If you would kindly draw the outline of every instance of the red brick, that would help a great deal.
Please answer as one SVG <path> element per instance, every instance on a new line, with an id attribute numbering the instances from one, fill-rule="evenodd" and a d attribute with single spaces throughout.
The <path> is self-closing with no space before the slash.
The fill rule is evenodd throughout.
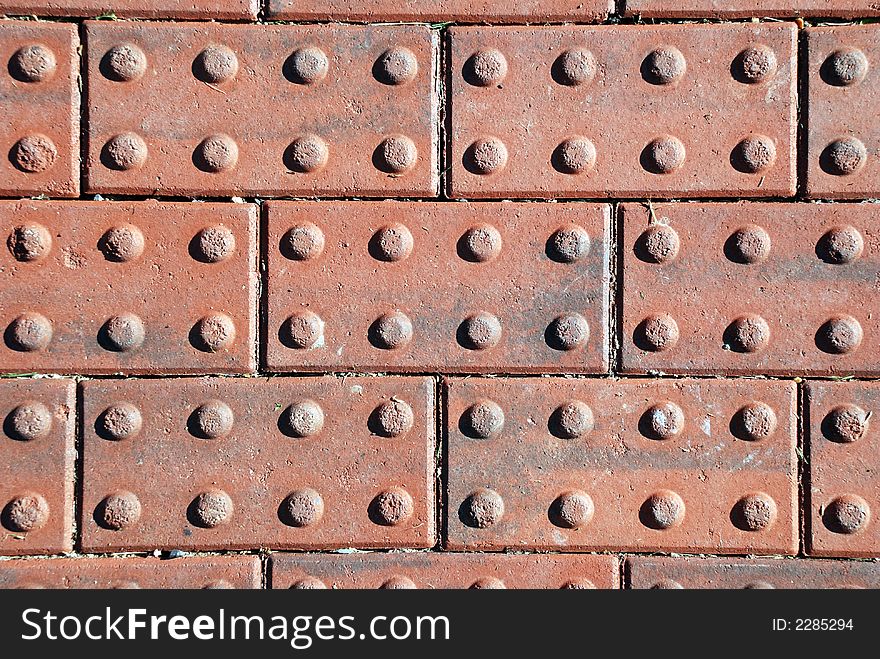
<path id="1" fill-rule="evenodd" d="M 0 121 L 0 147 L 4 156 L 0 164 L 0 195 L 11 196 L 43 194 L 58 197 L 76 197 L 79 193 L 79 43 L 76 25 L 23 21 L 3 21 L 0 25 L 0 96 L 3 100 L 3 115 Z M 0 14 L 6 7 L 0 2 Z"/>
<path id="2" fill-rule="evenodd" d="M 32 379 L 0 380 L 0 417 L 4 426 L 0 438 L 0 532 L 0 554 L 24 555 L 66 552 L 72 550 L 73 518 L 75 403 L 75 383 L 70 380 Z"/>
<path id="3" fill-rule="evenodd" d="M 260 5 L 260 0 L 113 0 L 111 4 L 106 0 L 0 0 L 0 13 L 11 15 L 66 16 L 90 18 L 107 15 L 123 18 L 184 18 L 200 20 L 209 19 L 223 19 L 228 20 L 256 18 Z M 112 12 L 107 11 L 108 6 L 112 6 Z"/>
<path id="4" fill-rule="evenodd" d="M 189 556 L 170 560 L 160 560 L 156 558 L 107 558 L 83 557 L 47 560 L 16 560 L 0 562 L 0 588 L 108 589 L 152 588 L 157 589 L 189 589 L 228 588 L 249 589 L 260 588 L 262 580 L 260 559 L 255 556 Z"/>
<path id="5" fill-rule="evenodd" d="M 808 412 L 805 425 L 808 436 L 808 451 L 809 487 L 805 505 L 808 509 L 808 550 L 811 555 L 863 557 L 880 557 L 880 520 L 875 518 L 880 512 L 880 476 L 877 472 L 877 465 L 880 460 L 880 437 L 871 423 L 873 414 L 880 411 L 880 384 L 865 382 L 810 382 L 807 386 Z"/>
<path id="6" fill-rule="evenodd" d="M 840 17 L 849 18 L 875 16 L 880 12 L 879 6 L 864 0 L 661 0 L 625 0 L 626 6 L 625 15 L 630 16 L 639 15 L 645 18 L 659 17 L 664 18 L 754 18 L 777 17 Z"/>
<path id="7" fill-rule="evenodd" d="M 880 588 L 880 563 L 794 559 L 726 559 L 687 557 L 632 557 L 627 559 L 628 587 L 636 589 L 656 588 L 661 589 L 759 589 L 774 588 L 797 589 Z"/>
<path id="8" fill-rule="evenodd" d="M 797 485 L 794 384 L 777 382 L 705 380 L 634 380 L 512 379 L 452 379 L 447 382 L 448 482 L 448 548 L 473 550 L 518 549 L 666 551 L 732 554 L 794 554 L 797 550 Z"/>
<path id="9" fill-rule="evenodd" d="M 864 108 L 874 107 L 880 98 L 880 74 L 869 65 L 880 58 L 880 30 L 876 24 L 827 28 L 810 28 L 807 32 L 808 70 L 808 130 L 806 144 L 806 189 L 808 196 L 816 198 L 870 198 L 880 196 L 880 166 L 876 160 L 880 149 L 880 131 L 870 112 L 865 112 Z"/>
<path id="10" fill-rule="evenodd" d="M 339 555 L 317 554 L 273 554 L 271 560 L 271 582 L 273 588 L 341 588 L 345 589 L 400 588 L 452 589 L 471 588 L 529 588 L 533 589 L 584 588 L 614 589 L 619 587 L 618 558 L 608 555 L 557 555 L 551 554 L 529 555 L 471 554 L 410 552 L 377 554 L 361 553 Z"/>
<path id="11" fill-rule="evenodd" d="M 96 381 L 83 383 L 84 444 L 82 544 L 84 551 L 145 550 L 156 548 L 215 549 L 385 547 L 427 547 L 435 544 L 434 481 L 435 464 L 434 381 L 428 378 L 313 378 L 187 379 Z M 115 440 L 132 425 L 132 408 L 139 412 L 140 431 Z"/>
<path id="12" fill-rule="evenodd" d="M 392 20 L 401 21 L 511 22 L 516 23 L 570 20 L 580 22 L 597 22 L 605 19 L 614 9 L 614 0 L 554 0 L 550 3 L 537 0 L 519 0 L 514 3 L 499 3 L 493 0 L 479 0 L 468 2 L 464 0 L 412 0 L 402 3 L 389 0 L 269 0 L 267 14 L 273 18 L 304 20 L 334 20 L 376 22 Z"/>
<path id="13" fill-rule="evenodd" d="M 0 353 L 0 372 L 127 373 L 175 373 L 250 372 L 255 369 L 256 299 L 256 206 L 208 203 L 0 201 L 0 232 L 7 248 L 0 251 L 0 322 L 6 333 Z M 232 334 L 221 335 L 224 328 L 233 328 Z"/>
<path id="14" fill-rule="evenodd" d="M 624 280 L 623 285 L 622 369 L 627 372 L 789 375 L 872 374 L 880 373 L 880 354 L 874 348 L 880 315 L 874 286 L 880 278 L 880 235 L 877 231 L 874 205 L 760 204 L 687 204 L 651 205 L 625 204 L 622 208 Z"/>
<path id="15" fill-rule="evenodd" d="M 361 203 L 275 202 L 268 204 L 268 342 L 266 363 L 271 371 L 297 371 L 534 372 L 606 372 L 608 367 L 608 206 L 596 204 L 498 204 L 374 202 L 367 207 Z M 486 343 L 470 343 L 468 327 L 485 328 Z M 559 342 L 557 318 L 569 318 L 560 327 L 571 329 L 568 345 Z M 323 243 L 323 251 L 312 256 L 308 251 L 312 233 Z M 383 333 L 383 326 L 396 323 L 400 332 Z M 557 243 L 569 251 L 570 262 L 554 247 Z"/>
<path id="16" fill-rule="evenodd" d="M 318 26 L 134 23 L 87 23 L 89 118 L 89 154 L 86 176 L 90 192 L 184 195 L 227 195 L 436 196 L 438 185 L 438 94 L 435 88 L 436 33 L 423 26 Z M 140 67 L 113 71 L 113 48 L 140 53 Z"/>
<path id="17" fill-rule="evenodd" d="M 796 31 L 794 24 L 758 24 L 509 28 L 452 28 L 451 142 L 452 146 L 451 194 L 456 197 L 554 197 L 785 196 L 795 194 Z M 741 58 L 748 49 L 757 49 L 749 61 L 764 65 L 775 61 L 775 69 L 760 79 L 746 81 Z"/>

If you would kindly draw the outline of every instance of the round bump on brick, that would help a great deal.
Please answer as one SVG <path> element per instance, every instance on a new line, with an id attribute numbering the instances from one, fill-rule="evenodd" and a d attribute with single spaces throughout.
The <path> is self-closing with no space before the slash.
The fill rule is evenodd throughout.
<path id="1" fill-rule="evenodd" d="M 311 85 L 323 80 L 327 75 L 329 68 L 329 61 L 326 54 L 319 48 L 315 46 L 306 46 L 295 51 L 286 62 L 285 67 L 289 79 L 295 83 Z"/>
<path id="2" fill-rule="evenodd" d="M 821 66 L 820 75 L 827 84 L 835 86 L 850 86 L 860 83 L 865 77 L 869 69 L 869 63 L 864 53 L 856 48 L 846 47 L 834 51 L 826 59 Z"/>
<path id="3" fill-rule="evenodd" d="M 8 68 L 11 75 L 16 79 L 22 82 L 35 83 L 43 82 L 52 78 L 57 68 L 57 62 L 53 51 L 43 44 L 32 44 L 20 48 L 15 52 L 9 62 Z"/>
<path id="4" fill-rule="evenodd" d="M 661 489 L 651 495 L 643 504 L 640 511 L 640 518 L 643 524 L 649 528 L 656 530 L 666 530 L 681 524 L 685 516 L 685 504 L 681 497 L 673 491 L 666 489 Z"/>
<path id="5" fill-rule="evenodd" d="M 413 324 L 407 315 L 399 311 L 393 311 L 382 315 L 373 322 L 368 331 L 368 339 L 373 346 L 380 349 L 391 350 L 403 348 L 410 343 L 413 337 Z"/>
<path id="6" fill-rule="evenodd" d="M 577 529 L 587 525 L 592 520 L 594 513 L 594 504 L 591 497 L 586 492 L 576 490 L 560 494 L 550 506 L 549 518 L 552 523 L 560 528 Z"/>
<path id="7" fill-rule="evenodd" d="M 13 439 L 20 441 L 32 441 L 47 435 L 52 428 L 52 414 L 48 407 L 39 401 L 27 401 L 13 408 L 6 417 L 3 424 L 4 432 Z"/>
<path id="8" fill-rule="evenodd" d="M 416 584 L 408 577 L 400 575 L 394 575 L 382 583 L 379 587 L 379 589 L 417 589 Z"/>
<path id="9" fill-rule="evenodd" d="M 596 161 L 596 149 L 592 142 L 587 138 L 579 136 L 575 136 L 566 139 L 557 146 L 551 157 L 551 162 L 554 168 L 561 173 L 574 175 L 583 173 L 594 169 Z"/>
<path id="10" fill-rule="evenodd" d="M 200 170 L 207 173 L 220 173 L 234 169 L 237 164 L 239 156 L 238 146 L 232 137 L 224 134 L 216 134 L 207 137 L 197 146 L 193 153 L 193 164 Z"/>
<path id="11" fill-rule="evenodd" d="M 118 441 L 134 437 L 141 431 L 143 424 L 142 416 L 138 408 L 128 402 L 119 402 L 111 405 L 100 414 L 96 422 L 96 431 L 98 435 L 105 439 Z"/>
<path id="12" fill-rule="evenodd" d="M 664 135 L 653 139 L 643 150 L 641 156 L 641 164 L 646 171 L 656 174 L 671 174 L 682 167 L 686 159 L 686 149 L 683 143 L 676 137 L 669 135 Z"/>
<path id="13" fill-rule="evenodd" d="M 220 84 L 228 81 L 235 77 L 239 68 L 239 63 L 236 54 L 227 46 L 220 44 L 208 46 L 198 54 L 193 63 L 192 72 L 199 80 L 211 84 Z"/>
<path id="14" fill-rule="evenodd" d="M 286 346 L 293 349 L 308 349 L 318 347 L 322 342 L 324 330 L 324 323 L 318 315 L 308 310 L 303 310 L 293 314 L 286 319 L 279 330 L 279 340 Z"/>
<path id="15" fill-rule="evenodd" d="M 304 174 L 319 172 L 325 167 L 329 159 L 329 148 L 324 139 L 317 135 L 311 134 L 305 134 L 295 139 L 287 148 L 284 157 L 286 166 L 293 172 Z"/>
<path id="16" fill-rule="evenodd" d="M 684 589 L 684 587 L 678 582 L 672 579 L 662 579 L 657 582 L 651 586 L 651 589 L 656 589 L 660 590 L 665 589 Z"/>
<path id="17" fill-rule="evenodd" d="M 148 148 L 146 142 L 138 135 L 132 132 L 128 132 L 116 135 L 106 142 L 101 153 L 101 161 L 108 168 L 118 171 L 126 171 L 143 167 L 148 157 Z"/>
<path id="18" fill-rule="evenodd" d="M 119 82 L 130 82 L 141 78 L 147 70 L 147 59 L 143 51 L 136 45 L 129 43 L 123 43 L 112 47 L 103 56 L 100 66 L 102 74 L 109 79 Z"/>
<path id="19" fill-rule="evenodd" d="M 555 80 L 560 84 L 568 86 L 575 86 L 589 84 L 595 77 L 598 68 L 596 58 L 586 47 L 576 47 L 564 51 L 555 61 L 552 68 L 552 74 Z"/>
<path id="20" fill-rule="evenodd" d="M 110 317 L 100 328 L 98 336 L 98 343 L 106 350 L 116 352 L 128 352 L 134 350 L 143 344 L 145 337 L 145 328 L 142 320 L 135 314 L 127 312 Z"/>
<path id="21" fill-rule="evenodd" d="M 483 49 L 471 55 L 465 63 L 463 71 L 463 77 L 471 85 L 484 87 L 499 86 L 505 78 L 508 72 L 508 64 L 504 55 L 498 49 Z"/>
<path id="22" fill-rule="evenodd" d="M 376 168 L 383 172 L 394 175 L 400 175 L 410 170 L 416 165 L 418 158 L 418 150 L 413 140 L 405 135 L 392 135 L 383 139 L 374 152 L 373 161 Z"/>
<path id="23" fill-rule="evenodd" d="M 837 315 L 827 320 L 817 331 L 815 341 L 818 348 L 825 353 L 839 355 L 851 353 L 859 347 L 863 339 L 863 332 L 860 322 L 850 315 Z"/>
<path id="24" fill-rule="evenodd" d="M 639 430 L 646 438 L 657 440 L 669 440 L 681 434 L 685 425 L 684 413 L 680 406 L 670 401 L 654 404 L 645 411 L 639 422 Z"/>
<path id="25" fill-rule="evenodd" d="M 506 589 L 506 586 L 502 580 L 495 577 L 481 577 L 475 581 L 470 585 L 469 589 Z"/>
<path id="26" fill-rule="evenodd" d="M 325 510 L 323 499 L 317 491 L 311 488 L 302 488 L 292 492 L 287 496 L 282 504 L 281 513 L 282 522 L 289 526 L 299 528 L 316 525 L 322 518 Z"/>
<path id="27" fill-rule="evenodd" d="M 234 424 L 234 414 L 230 407 L 224 402 L 219 400 L 209 400 L 198 406 L 192 413 L 188 422 L 188 428 L 194 436 L 205 439 L 215 439 L 228 435 Z"/>
<path id="28" fill-rule="evenodd" d="M 493 260 L 500 254 L 502 247 L 502 238 L 498 230 L 490 224 L 480 223 L 469 228 L 459 239 L 457 249 L 459 256 L 469 262 L 481 263 Z"/>
<path id="29" fill-rule="evenodd" d="M 766 45 L 760 44 L 745 49 L 738 54 L 733 63 L 732 71 L 736 80 L 748 84 L 754 84 L 763 82 L 773 77 L 777 71 L 778 65 L 777 57 L 774 51 Z"/>
<path id="30" fill-rule="evenodd" d="M 498 344 L 502 336 L 502 328 L 500 320 L 494 315 L 487 312 L 478 312 L 467 317 L 460 325 L 457 332 L 457 338 L 459 345 L 470 350 L 484 350 L 492 348 Z"/>
<path id="31" fill-rule="evenodd" d="M 676 230 L 667 225 L 657 224 L 650 226 L 642 232 L 636 242 L 633 250 L 640 260 L 651 263 L 660 264 L 674 260 L 678 255 L 680 248 L 680 239 Z"/>
<path id="32" fill-rule="evenodd" d="M 568 590 L 585 589 L 592 590 L 597 588 L 594 583 L 588 579 L 582 578 L 569 580 L 562 585 L 560 589 Z"/>
<path id="33" fill-rule="evenodd" d="M 326 583 L 316 577 L 311 576 L 307 576 L 298 580 L 290 586 L 290 589 L 312 589 L 316 590 L 323 589 L 327 589 Z"/>
<path id="34" fill-rule="evenodd" d="M 226 259 L 235 251 L 236 241 L 232 230 L 221 224 L 202 228 L 195 236 L 191 244 L 190 254 L 197 260 L 204 263 L 217 263 Z"/>
<path id="35" fill-rule="evenodd" d="M 726 257 L 731 261 L 742 264 L 752 264 L 762 262 L 769 256 L 772 244 L 771 239 L 767 231 L 758 225 L 748 224 L 736 230 L 725 242 L 724 249 Z"/>
<path id="36" fill-rule="evenodd" d="M 587 320 L 581 315 L 577 313 L 566 313 L 555 318 L 549 325 L 545 331 L 545 340 L 548 346 L 555 350 L 564 351 L 571 351 L 584 346 L 590 339 L 590 329 Z"/>
<path id="37" fill-rule="evenodd" d="M 778 514 L 777 506 L 772 497 L 762 492 L 755 492 L 746 495 L 739 499 L 732 509 L 730 517 L 733 524 L 741 530 L 749 532 L 756 532 L 768 530 L 775 522 Z"/>
<path id="38" fill-rule="evenodd" d="M 504 515 L 505 507 L 503 499 L 496 491 L 486 488 L 481 488 L 469 494 L 461 505 L 460 518 L 463 523 L 471 528 L 486 529 L 498 523 Z"/>
<path id="39" fill-rule="evenodd" d="M 414 426 L 414 416 L 413 411 L 409 404 L 402 400 L 393 398 L 376 407 L 371 414 L 369 421 L 370 430 L 374 434 L 384 437 L 398 437 L 408 433 Z"/>
<path id="40" fill-rule="evenodd" d="M 591 241 L 588 233 L 583 227 L 572 224 L 558 228 L 548 239 L 545 249 L 548 258 L 559 263 L 573 263 L 584 257 L 589 253 L 591 246 Z"/>
<path id="41" fill-rule="evenodd" d="M 209 582 L 201 588 L 204 590 L 221 589 L 234 589 L 234 586 L 227 581 L 222 579 L 220 580 L 214 580 Z"/>
<path id="42" fill-rule="evenodd" d="M 827 145 L 820 155 L 820 166 L 826 173 L 837 176 L 848 176 L 856 173 L 863 168 L 867 161 L 868 155 L 867 149 L 862 141 L 853 137 L 845 137 L 833 141 Z"/>
<path id="43" fill-rule="evenodd" d="M 775 164 L 777 154 L 775 143 L 772 138 L 762 135 L 752 135 L 741 140 L 731 152 L 730 160 L 733 167 L 738 171 L 748 174 L 756 174 L 765 172 Z"/>
<path id="44" fill-rule="evenodd" d="M 10 152 L 10 161 L 20 171 L 31 174 L 42 173 L 52 168 L 58 158 L 58 149 L 50 138 L 41 134 L 33 134 L 21 138 L 15 143 Z"/>
<path id="45" fill-rule="evenodd" d="M 459 429 L 468 437 L 479 439 L 485 439 L 499 435 L 504 430 L 505 416 L 501 407 L 493 401 L 486 399 L 473 404 L 464 411 L 459 421 Z"/>
<path id="46" fill-rule="evenodd" d="M 48 504 L 43 496 L 34 492 L 25 492 L 13 498 L 7 503 L 2 512 L 2 524 L 8 531 L 27 533 L 44 527 L 48 520 L 50 512 Z"/>
<path id="47" fill-rule="evenodd" d="M 560 405 L 552 413 L 549 420 L 549 429 L 552 434 L 563 439 L 572 439 L 580 437 L 592 431 L 594 424 L 594 416 L 591 408 L 585 403 L 579 400 L 571 400 Z"/>
<path id="48" fill-rule="evenodd" d="M 410 518 L 414 512 L 414 503 L 410 494 L 402 488 L 396 486 L 384 490 L 373 499 L 370 505 L 369 515 L 371 520 L 375 523 L 382 526 L 398 526 Z"/>
<path id="49" fill-rule="evenodd" d="M 194 499 L 190 506 L 189 517 L 191 522 L 197 526 L 210 529 L 226 523 L 232 518 L 234 508 L 232 499 L 227 493 L 219 489 L 212 489 L 201 493 Z"/>
<path id="50" fill-rule="evenodd" d="M 44 258 L 51 250 L 53 241 L 50 233 L 46 227 L 37 223 L 25 223 L 13 228 L 7 239 L 7 246 L 10 252 L 17 261 L 24 262 L 33 262 Z"/>
<path id="51" fill-rule="evenodd" d="M 639 323 L 634 334 L 634 342 L 639 349 L 654 352 L 661 352 L 673 348 L 678 342 L 680 334 L 677 322 L 669 314 L 651 314 Z"/>
<path id="52" fill-rule="evenodd" d="M 407 47 L 398 46 L 386 50 L 377 60 L 373 69 L 374 75 L 378 81 L 388 85 L 402 85 L 411 81 L 415 78 L 418 72 L 418 61 L 415 54 Z"/>
<path id="53" fill-rule="evenodd" d="M 127 491 L 120 491 L 109 495 L 101 501 L 95 513 L 95 520 L 101 527 L 110 530 L 117 531 L 129 528 L 138 522 L 142 513 L 142 506 L 138 498 L 134 493 Z"/>
<path id="54" fill-rule="evenodd" d="M 730 430 L 736 438 L 746 441 L 761 441 L 771 436 L 776 430 L 778 424 L 777 417 L 773 409 L 766 403 L 754 401 L 740 407 L 731 419 Z"/>
<path id="55" fill-rule="evenodd" d="M 53 334 L 52 324 L 44 315 L 34 312 L 25 312 L 14 319 L 8 326 L 5 332 L 5 341 L 8 347 L 19 352 L 33 352 L 45 349 L 51 341 Z"/>
<path id="56" fill-rule="evenodd" d="M 317 225 L 306 221 L 293 226 L 285 234 L 280 243 L 280 250 L 287 259 L 304 261 L 316 258 L 323 253 L 325 246 L 325 235 Z"/>
<path id="57" fill-rule="evenodd" d="M 831 532 L 841 534 L 853 534 L 864 530 L 870 522 L 871 514 L 869 505 L 862 497 L 852 494 L 844 494 L 835 498 L 825 506 L 822 516 L 825 527 Z"/>
<path id="58" fill-rule="evenodd" d="M 230 317 L 220 313 L 213 313 L 205 316 L 198 320 L 191 332 L 191 344 L 202 352 L 217 352 L 228 349 L 234 342 L 236 335 L 235 325 Z"/>
<path id="59" fill-rule="evenodd" d="M 369 251 L 372 257 L 385 262 L 394 262 L 403 260 L 411 255 L 415 243 L 411 231 L 401 223 L 394 223 L 382 227 L 375 232 L 371 238 L 369 245 Z"/>
<path id="60" fill-rule="evenodd" d="M 658 85 L 668 85 L 679 81 L 684 77 L 687 66 L 685 58 L 681 52 L 673 46 L 662 46 L 649 53 L 643 61 L 641 69 L 644 79 L 651 84 Z"/>
<path id="61" fill-rule="evenodd" d="M 850 225 L 840 225 L 830 229 L 818 241 L 816 249 L 817 255 L 825 262 L 833 264 L 846 264 L 855 261 L 862 255 L 864 248 L 864 238 L 856 228 Z"/>
<path id="62" fill-rule="evenodd" d="M 105 232 L 99 241 L 98 246 L 106 259 L 115 262 L 127 262 L 139 258 L 144 251 L 145 241 L 142 232 L 135 226 L 128 224 L 122 224 L 111 228 Z"/>
<path id="63" fill-rule="evenodd" d="M 775 586 L 765 581 L 756 581 L 750 583 L 743 587 L 743 589 L 775 589 Z"/>
<path id="64" fill-rule="evenodd" d="M 477 139 L 466 149 L 463 160 L 464 167 L 473 174 L 486 176 L 500 172 L 506 166 L 508 159 L 508 152 L 506 146 L 499 138 L 489 136 Z"/>
<path id="65" fill-rule="evenodd" d="M 320 405 L 315 401 L 307 399 L 292 404 L 282 413 L 281 421 L 285 434 L 299 438 L 311 437 L 319 433 L 323 428 L 325 420 L 325 415 Z"/>
<path id="66" fill-rule="evenodd" d="M 863 439 L 869 427 L 869 416 L 863 408 L 853 404 L 845 404 L 834 407 L 822 420 L 822 431 L 825 438 L 831 441 L 841 443 L 850 443 Z"/>
<path id="67" fill-rule="evenodd" d="M 748 313 L 738 317 L 728 325 L 724 333 L 724 347 L 738 353 L 753 353 L 759 351 L 767 346 L 771 337 L 769 325 L 760 315 Z"/>

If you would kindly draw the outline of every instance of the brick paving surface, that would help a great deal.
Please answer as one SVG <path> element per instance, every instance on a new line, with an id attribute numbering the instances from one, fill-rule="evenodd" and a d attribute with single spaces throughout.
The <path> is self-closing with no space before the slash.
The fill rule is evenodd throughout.
<path id="1" fill-rule="evenodd" d="M 880 285 L 880 137 L 872 111 L 880 86 L 878 8 L 866 2 L 751 0 L 489 2 L 273 0 L 120 0 L 111 13 L 91 0 L 0 0 L 0 179 L 0 587 L 41 588 L 880 588 L 876 419 L 880 409 L 877 290 Z"/>

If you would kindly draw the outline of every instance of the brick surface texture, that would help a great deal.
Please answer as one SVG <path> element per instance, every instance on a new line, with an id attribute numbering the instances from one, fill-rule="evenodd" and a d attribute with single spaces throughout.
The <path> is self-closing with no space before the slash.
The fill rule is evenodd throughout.
<path id="1" fill-rule="evenodd" d="M 111 10 L 95 0 L 0 0 L 0 486 L 0 588 L 482 589 L 880 588 L 880 444 L 875 413 L 880 414 L 880 133 L 872 110 L 880 94 L 878 5 L 852 0 L 557 0 L 551 1 L 119 0 Z"/>

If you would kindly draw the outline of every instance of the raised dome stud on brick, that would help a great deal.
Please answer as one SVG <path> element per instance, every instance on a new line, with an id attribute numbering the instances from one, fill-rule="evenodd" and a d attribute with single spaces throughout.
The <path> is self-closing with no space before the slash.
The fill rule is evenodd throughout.
<path id="1" fill-rule="evenodd" d="M 435 78 L 440 36 L 425 25 L 278 24 L 254 26 L 237 23 L 120 22 L 88 22 L 84 25 L 87 44 L 88 154 L 84 161 L 87 189 L 99 194 L 154 195 L 159 187 L 166 196 L 222 197 L 430 197 L 438 195 L 440 173 L 437 130 L 440 107 Z"/>

